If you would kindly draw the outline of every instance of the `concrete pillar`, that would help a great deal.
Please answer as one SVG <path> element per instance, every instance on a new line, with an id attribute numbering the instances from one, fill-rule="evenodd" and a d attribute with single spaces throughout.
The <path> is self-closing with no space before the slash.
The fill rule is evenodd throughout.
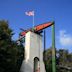
<path id="1" fill-rule="evenodd" d="M 22 64 L 21 69 L 20 71 L 23 72 L 34 72 L 34 59 L 35 57 L 39 58 L 39 62 L 40 60 L 39 64 L 40 72 L 45 72 L 45 69 L 43 61 L 43 54 L 42 41 L 42 36 L 39 35 L 35 33 L 29 31 L 26 35 L 25 38 L 25 59 Z"/>

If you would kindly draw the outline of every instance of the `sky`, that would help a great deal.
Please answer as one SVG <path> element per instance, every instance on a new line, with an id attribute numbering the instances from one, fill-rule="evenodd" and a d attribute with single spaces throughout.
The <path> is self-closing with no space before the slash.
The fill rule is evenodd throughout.
<path id="1" fill-rule="evenodd" d="M 55 36 L 56 48 L 59 49 L 61 48 L 68 49 L 71 53 L 72 49 L 72 25 L 71 27 L 72 21 L 72 0 L 0 0 L 0 20 L 8 20 L 9 24 L 9 27 L 12 29 L 15 34 L 13 37 L 13 40 L 17 40 L 19 36 L 20 31 L 21 32 L 20 28 L 27 29 L 33 27 L 32 16 L 28 16 L 24 13 L 29 11 L 33 11 L 35 12 L 34 19 L 35 25 L 37 25 L 47 22 L 51 21 L 55 21 Z M 46 46 L 47 48 L 51 47 L 52 43 L 52 35 L 51 30 L 52 28 L 51 27 L 44 30 L 46 30 Z"/>

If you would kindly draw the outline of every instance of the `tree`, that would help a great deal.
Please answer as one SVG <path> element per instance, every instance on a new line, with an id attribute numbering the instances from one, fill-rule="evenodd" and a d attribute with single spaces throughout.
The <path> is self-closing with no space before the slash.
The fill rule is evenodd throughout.
<path id="1" fill-rule="evenodd" d="M 58 49 L 60 50 L 56 50 L 56 72 L 72 72 L 72 53 L 69 53 L 68 50 L 62 49 Z M 46 50 L 45 52 L 44 59 L 46 60 L 44 60 L 46 71 L 47 72 L 52 72 L 52 48 L 50 48 Z"/>
<path id="2" fill-rule="evenodd" d="M 44 61 L 46 72 L 52 72 L 52 66 L 51 68 L 52 64 L 52 48 L 50 48 L 46 50 L 43 55 L 44 55 Z"/>
<path id="3" fill-rule="evenodd" d="M 17 43 L 16 42 L 12 40 L 13 33 L 12 29 L 9 28 L 8 21 L 3 20 L 1 21 L 0 22 L 0 72 L 19 72 L 20 66 L 24 56 L 23 54 L 24 52 L 23 48 L 24 50 L 23 45 L 17 45 Z M 20 61 L 20 59 L 21 59 L 21 60 Z"/>

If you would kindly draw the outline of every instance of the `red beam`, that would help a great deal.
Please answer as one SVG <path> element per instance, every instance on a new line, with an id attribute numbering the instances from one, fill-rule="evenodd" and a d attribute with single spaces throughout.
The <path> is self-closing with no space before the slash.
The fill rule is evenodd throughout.
<path id="1" fill-rule="evenodd" d="M 32 28 L 29 29 L 20 33 L 22 34 L 20 35 L 24 36 L 25 36 L 25 35 L 28 31 L 32 31 L 32 29 L 34 29 L 35 32 L 41 31 L 42 30 L 48 27 L 49 27 L 55 23 L 53 22 L 48 22 L 46 23 L 45 23 L 38 25 L 33 28 Z"/>

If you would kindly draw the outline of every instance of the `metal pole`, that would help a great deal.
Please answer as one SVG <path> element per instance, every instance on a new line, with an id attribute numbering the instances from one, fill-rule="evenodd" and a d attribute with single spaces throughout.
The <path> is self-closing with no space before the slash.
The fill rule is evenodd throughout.
<path id="1" fill-rule="evenodd" d="M 52 72 L 56 72 L 56 59 L 55 56 L 56 58 L 55 49 L 55 24 L 53 24 L 52 27 Z"/>
<path id="2" fill-rule="evenodd" d="M 46 46 L 46 34 L 44 29 L 44 53 L 46 49 L 45 50 Z"/>
<path id="3" fill-rule="evenodd" d="M 46 47 L 46 34 L 44 29 L 44 48 L 43 55 L 44 53 L 43 59 L 45 63 L 46 57 L 45 53 Z"/>
<path id="4" fill-rule="evenodd" d="M 34 14 L 35 16 L 34 12 L 33 10 L 33 29 L 35 25 L 34 20 Z"/>
<path id="5" fill-rule="evenodd" d="M 46 33 L 44 29 L 44 48 L 43 55 L 44 53 L 43 58 L 45 69 L 46 71 Z"/>

